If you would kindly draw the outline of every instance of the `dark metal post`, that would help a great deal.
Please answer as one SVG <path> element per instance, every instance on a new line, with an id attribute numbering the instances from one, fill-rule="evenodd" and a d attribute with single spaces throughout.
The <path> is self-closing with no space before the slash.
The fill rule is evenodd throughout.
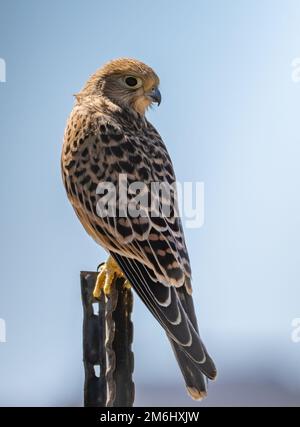
<path id="1" fill-rule="evenodd" d="M 84 406 L 103 407 L 107 406 L 114 407 L 120 406 L 132 407 L 134 399 L 134 385 L 132 378 L 134 363 L 132 350 L 133 332 L 133 326 L 131 320 L 131 315 L 133 302 L 132 291 L 124 286 L 124 280 L 119 278 L 114 283 L 110 294 L 107 298 L 102 294 L 99 301 L 94 299 L 93 291 L 98 273 L 94 272 L 81 272 L 81 288 L 84 318 L 83 323 L 83 358 L 85 373 L 84 398 Z"/>

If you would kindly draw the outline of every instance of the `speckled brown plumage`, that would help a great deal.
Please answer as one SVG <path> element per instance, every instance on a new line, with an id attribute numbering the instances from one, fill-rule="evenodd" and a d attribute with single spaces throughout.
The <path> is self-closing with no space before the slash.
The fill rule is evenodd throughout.
<path id="1" fill-rule="evenodd" d="M 174 183 L 175 179 L 172 163 L 166 148 L 159 134 L 146 118 L 144 112 L 154 99 L 153 93 L 157 94 L 158 78 L 151 68 L 136 60 L 120 59 L 108 64 L 94 74 L 80 93 L 76 96 L 77 100 L 66 127 L 62 154 L 62 175 L 67 194 L 81 223 L 94 240 L 110 252 L 145 303 L 165 329 L 173 347 L 186 381 L 189 393 L 195 398 L 201 398 L 206 392 L 206 383 L 203 374 L 212 379 L 215 375 L 215 368 L 200 339 L 191 296 L 191 269 L 180 219 L 174 213 L 177 208 L 175 191 L 171 195 L 171 213 L 169 217 L 121 217 L 117 205 L 115 217 L 99 218 L 96 207 L 99 196 L 96 192 L 99 182 L 111 182 L 118 188 L 120 174 L 127 174 L 128 185 L 140 180 L 150 188 L 151 182 L 163 182 Z M 127 76 L 134 76 L 140 86 L 135 89 L 127 87 L 123 80 Z"/>

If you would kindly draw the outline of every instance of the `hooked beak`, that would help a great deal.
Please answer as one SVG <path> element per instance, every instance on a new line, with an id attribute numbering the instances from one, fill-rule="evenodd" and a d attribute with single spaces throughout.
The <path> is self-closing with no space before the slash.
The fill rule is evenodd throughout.
<path id="1" fill-rule="evenodd" d="M 158 88 L 154 88 L 149 94 L 148 92 L 148 95 L 151 99 L 152 101 L 157 103 L 158 105 L 158 107 L 161 103 L 161 99 L 162 100 L 161 94 Z"/>

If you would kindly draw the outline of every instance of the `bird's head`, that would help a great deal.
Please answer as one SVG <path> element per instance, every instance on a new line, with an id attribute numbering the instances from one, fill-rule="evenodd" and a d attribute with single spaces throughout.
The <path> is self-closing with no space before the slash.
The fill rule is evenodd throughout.
<path id="1" fill-rule="evenodd" d="M 78 97 L 91 96 L 107 97 L 112 102 L 122 107 L 128 107 L 143 115 L 148 107 L 154 103 L 160 104 L 161 100 L 161 95 L 158 88 L 159 84 L 159 79 L 155 72 L 147 65 L 135 59 L 122 58 L 111 61 L 98 70 L 95 74 L 90 77 L 82 91 L 77 95 Z"/>

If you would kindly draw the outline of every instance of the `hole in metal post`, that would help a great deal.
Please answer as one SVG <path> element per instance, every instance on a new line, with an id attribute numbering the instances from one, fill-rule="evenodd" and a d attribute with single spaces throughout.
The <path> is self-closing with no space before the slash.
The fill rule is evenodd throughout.
<path id="1" fill-rule="evenodd" d="M 99 315 L 99 303 L 97 302 L 93 302 L 95 303 L 92 303 L 93 310 L 93 314 L 97 316 Z"/>
<path id="2" fill-rule="evenodd" d="M 100 365 L 94 365 L 94 370 L 95 376 L 99 378 L 101 373 L 101 369 Z"/>

